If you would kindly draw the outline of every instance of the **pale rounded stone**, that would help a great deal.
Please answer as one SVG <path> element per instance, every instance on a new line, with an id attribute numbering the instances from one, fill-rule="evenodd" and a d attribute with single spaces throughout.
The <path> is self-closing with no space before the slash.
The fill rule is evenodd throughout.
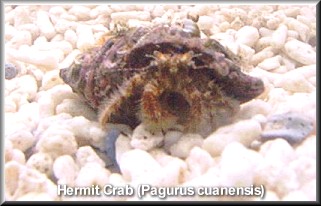
<path id="1" fill-rule="evenodd" d="M 120 159 L 119 164 L 121 171 L 125 180 L 139 182 L 148 184 L 149 183 L 153 182 L 153 181 L 158 178 L 154 176 L 157 172 L 161 170 L 161 167 L 159 163 L 148 153 L 142 150 L 138 149 L 134 149 L 127 152 L 122 155 Z"/>
<path id="2" fill-rule="evenodd" d="M 14 102 L 10 96 L 6 96 L 8 97 L 5 97 L 5 107 L 4 105 L 5 109 L 5 112 L 16 112 L 17 110 L 17 106 L 15 102 L 15 100 Z"/>
<path id="3" fill-rule="evenodd" d="M 11 161 L 6 164 L 4 168 L 4 174 L 6 178 L 5 187 L 6 196 L 7 200 L 15 200 L 20 197 L 30 192 L 43 193 L 47 194 L 53 198 L 57 198 L 56 188 L 57 189 L 56 185 L 43 174 L 33 169 L 24 166 L 14 161 Z"/>
<path id="4" fill-rule="evenodd" d="M 287 18 L 287 21 L 286 21 L 288 28 L 297 32 L 298 32 L 300 39 L 304 42 L 308 40 L 310 30 L 308 26 L 293 18 Z"/>
<path id="5" fill-rule="evenodd" d="M 72 52 L 73 49 L 71 43 L 68 42 L 63 40 L 63 36 L 60 34 L 58 35 L 56 35 L 51 41 L 52 42 L 40 42 L 36 45 L 35 49 L 36 48 L 40 51 L 47 51 L 60 50 L 62 51 L 64 55 L 66 55 Z M 60 38 L 56 40 L 54 38 L 56 37 Z"/>
<path id="6" fill-rule="evenodd" d="M 150 13 L 145 11 L 126 11 L 124 12 L 115 12 L 111 14 L 111 19 L 115 22 L 125 22 L 130 19 L 136 19 L 145 21 L 149 21 L 150 19 Z"/>
<path id="7" fill-rule="evenodd" d="M 76 176 L 75 185 L 78 186 L 83 186 L 81 187 L 87 186 L 98 185 L 101 187 L 103 187 L 110 182 L 109 181 L 110 172 L 99 164 L 94 162 L 90 163 L 88 163 L 82 167 L 79 171 L 77 178 Z"/>
<path id="8" fill-rule="evenodd" d="M 69 68 L 67 67 L 71 66 L 75 59 L 80 53 L 81 55 L 81 51 L 77 49 L 73 50 L 70 54 L 69 53 L 63 61 L 59 63 L 58 68 L 60 69 Z"/>
<path id="9" fill-rule="evenodd" d="M 306 139 L 297 147 L 295 153 L 296 151 L 297 156 L 304 156 L 308 157 L 312 159 L 316 159 L 317 153 L 315 145 L 316 145 L 316 137 L 314 134 Z"/>
<path id="10" fill-rule="evenodd" d="M 91 9 L 85 6 L 77 5 L 75 6 L 71 6 L 73 7 L 68 10 L 69 15 L 70 14 L 76 16 L 78 20 L 83 21 L 85 21 L 90 19 L 90 13 Z"/>
<path id="11" fill-rule="evenodd" d="M 36 23 L 39 28 L 42 35 L 44 35 L 47 39 L 51 39 L 56 33 L 55 29 L 51 21 L 50 20 L 48 13 L 44 11 L 38 11 L 37 14 L 37 18 Z"/>
<path id="12" fill-rule="evenodd" d="M 72 45 L 72 48 L 75 48 L 76 47 L 77 39 L 77 35 L 75 31 L 71 29 L 69 29 L 65 31 L 64 36 L 64 40 L 68 42 Z"/>
<path id="13" fill-rule="evenodd" d="M 55 159 L 54 163 L 53 164 L 53 172 L 56 178 L 58 179 L 57 184 L 66 184 L 70 186 L 74 186 L 75 184 L 75 180 L 78 173 L 78 167 L 75 162 L 73 158 L 69 155 L 62 155 Z"/>
<path id="14" fill-rule="evenodd" d="M 304 192 L 304 194 L 308 197 L 310 201 L 317 201 L 317 179 L 310 181 L 304 184 L 300 189 L 300 191 Z"/>
<path id="15" fill-rule="evenodd" d="M 83 51 L 91 47 L 95 44 L 95 41 L 93 33 L 91 27 L 86 25 L 79 25 L 77 28 L 77 32 L 78 38 L 77 45 L 76 43 L 77 48 Z"/>
<path id="16" fill-rule="evenodd" d="M 25 164 L 26 163 L 26 159 L 25 155 L 21 150 L 17 149 L 13 149 L 12 152 L 11 161 L 15 161 L 21 164 Z"/>
<path id="17" fill-rule="evenodd" d="M 135 128 L 132 135 L 131 145 L 133 148 L 145 150 L 149 150 L 160 145 L 162 143 L 164 139 L 164 135 L 160 132 L 155 133 L 151 133 L 151 132 L 146 130 L 146 128 L 144 124 L 141 124 Z"/>
<path id="18" fill-rule="evenodd" d="M 27 99 L 30 100 L 34 99 L 36 95 L 38 88 L 37 83 L 34 77 L 30 75 L 25 75 L 18 78 L 16 78 L 16 89 L 13 91 L 12 91 L 10 95 L 16 94 L 25 95 L 26 95 Z"/>
<path id="19" fill-rule="evenodd" d="M 295 159 L 296 156 L 295 155 L 294 150 L 290 144 L 285 140 L 281 139 L 277 139 L 266 142 L 262 145 L 260 149 L 260 154 L 261 154 L 265 157 L 263 158 L 270 160 L 272 163 L 272 161 L 277 159 L 278 162 L 287 163 L 288 163 L 294 159 Z"/>
<path id="20" fill-rule="evenodd" d="M 58 43 L 59 46 L 60 40 L 61 42 L 64 38 L 62 34 L 57 34 L 49 41 L 52 43 Z"/>
<path id="21" fill-rule="evenodd" d="M 8 137 L 9 139 L 12 143 L 13 147 L 18 149 L 22 151 L 26 151 L 29 148 L 34 145 L 36 141 L 36 137 L 29 131 L 25 131 L 21 130 L 22 131 L 18 131 L 12 134 Z"/>
<path id="22" fill-rule="evenodd" d="M 37 150 L 41 152 L 47 153 L 53 156 L 53 157 L 57 157 L 63 155 L 70 155 L 75 153 L 77 149 L 77 142 L 76 142 L 74 134 L 66 129 L 66 128 L 62 126 L 52 125 L 46 131 L 42 133 L 38 142 L 36 146 Z"/>
<path id="23" fill-rule="evenodd" d="M 294 39 L 289 41 L 285 44 L 285 51 L 292 59 L 301 63 L 305 65 L 309 65 L 317 63 L 316 62 L 316 53 L 310 45 Z"/>
<path id="24" fill-rule="evenodd" d="M 259 33 L 261 37 L 272 36 L 272 35 L 274 32 L 274 31 L 265 27 L 261 27 L 260 29 L 259 27 Z"/>
<path id="25" fill-rule="evenodd" d="M 302 191 L 298 190 L 294 191 L 292 191 L 286 195 L 282 198 L 282 201 L 311 201 Z"/>
<path id="26" fill-rule="evenodd" d="M 63 80 L 60 78 L 59 74 L 59 70 L 56 69 L 45 73 L 42 79 L 42 85 L 40 89 L 41 90 L 47 90 L 57 85 L 62 84 L 63 84 Z"/>
<path id="27" fill-rule="evenodd" d="M 258 99 L 256 99 L 243 104 L 242 103 L 239 113 L 237 114 L 237 118 L 242 119 L 248 119 L 258 114 L 268 115 L 270 112 L 272 108 L 272 106 L 265 101 Z"/>
<path id="28" fill-rule="evenodd" d="M 197 134 L 187 134 L 185 135 L 184 135 L 174 144 L 170 147 L 170 154 L 175 157 L 184 158 L 188 157 L 189 154 L 192 149 L 196 146 L 200 146 L 203 144 L 203 140 L 204 140 L 202 136 Z"/>
<path id="29" fill-rule="evenodd" d="M 125 153 L 131 150 L 132 148 L 130 142 L 130 138 L 122 134 L 120 134 L 117 139 L 115 143 L 116 153 L 116 161 L 119 162 L 120 162 L 121 156 Z"/>
<path id="30" fill-rule="evenodd" d="M 312 158 L 304 156 L 298 156 L 298 158 L 293 161 L 289 164 L 289 167 L 295 171 L 298 177 L 298 179 L 301 185 L 303 185 L 308 182 L 311 181 L 316 180 L 316 175 L 317 165 L 315 164 L 316 158 Z"/>
<path id="31" fill-rule="evenodd" d="M 268 47 L 259 52 L 253 55 L 251 59 L 251 64 L 256 65 L 261 62 L 265 59 L 273 57 L 274 55 L 273 50 L 272 52 L 272 47 Z"/>
<path id="32" fill-rule="evenodd" d="M 32 43 L 32 36 L 30 32 L 28 31 L 20 31 L 16 33 L 10 41 L 9 44 L 10 44 L 16 48 L 18 48 L 22 45 L 31 45 Z"/>
<path id="33" fill-rule="evenodd" d="M 288 30 L 286 25 L 282 24 L 280 24 L 277 29 L 273 32 L 272 37 L 272 45 L 274 48 L 278 48 L 279 49 L 283 47 L 287 38 L 287 36 Z"/>
<path id="34" fill-rule="evenodd" d="M 214 161 L 210 154 L 204 150 L 199 147 L 193 147 L 193 148 L 190 152 L 189 156 L 186 159 L 186 161 L 189 173 L 187 179 L 188 180 L 190 180 L 196 177 L 200 176 L 206 172 L 214 163 Z"/>
<path id="35" fill-rule="evenodd" d="M 274 30 L 279 26 L 282 21 L 281 19 L 276 17 L 274 17 L 270 18 L 269 20 L 267 20 L 266 24 L 267 28 Z"/>
<path id="36" fill-rule="evenodd" d="M 64 99 L 61 103 L 57 105 L 56 109 L 56 113 L 58 114 L 63 113 L 68 113 L 72 115 L 73 116 L 83 116 L 88 119 L 90 120 L 94 120 L 98 117 L 97 116 L 94 110 L 88 106 L 89 105 L 84 102 L 83 102 L 79 99 Z"/>
<path id="37" fill-rule="evenodd" d="M 243 120 L 236 123 L 222 127 L 220 128 L 204 140 L 204 142 L 202 148 L 209 152 L 212 156 L 217 156 L 221 154 L 221 153 L 227 145 L 234 141 L 239 142 L 245 145 L 246 146 L 250 146 L 251 142 L 252 142 L 258 137 L 261 132 L 261 124 L 254 120 Z"/>
<path id="38" fill-rule="evenodd" d="M 263 159 L 258 153 L 251 150 L 246 149 L 243 145 L 237 142 L 233 142 L 227 145 L 222 153 L 219 165 L 221 169 L 221 173 L 220 178 L 224 186 L 245 186 L 252 185 L 254 180 L 254 169 Z"/>
<path id="39" fill-rule="evenodd" d="M 80 168 L 84 166 L 88 163 L 96 163 L 100 165 L 101 167 L 105 167 L 105 163 L 90 146 L 83 146 L 78 149 L 76 153 L 76 161 Z"/>
<path id="40" fill-rule="evenodd" d="M 96 18 L 100 15 L 109 15 L 113 12 L 112 11 L 109 7 L 108 5 L 99 5 L 97 6 L 90 11 L 90 15 L 89 13 L 91 19 L 95 19 Z"/>
<path id="41" fill-rule="evenodd" d="M 58 199 L 56 198 L 54 198 L 46 193 L 41 193 L 32 192 L 28 193 L 16 199 L 16 201 L 54 201 Z"/>
<path id="42" fill-rule="evenodd" d="M 13 57 L 17 60 L 20 61 L 27 63 L 36 65 L 42 68 L 43 70 L 48 71 L 57 68 L 59 60 L 63 55 L 57 51 L 53 52 L 54 51 L 40 51 L 32 47 L 25 46 L 21 46 L 19 50 L 8 50 L 7 54 Z"/>
<path id="43" fill-rule="evenodd" d="M 33 21 L 30 15 L 30 13 L 28 7 L 29 6 L 18 6 L 11 12 L 13 16 L 12 16 L 14 21 L 13 25 L 16 27 L 20 25 L 26 24 L 28 23 L 32 23 Z"/>
<path id="44" fill-rule="evenodd" d="M 105 141 L 106 133 L 100 126 L 98 122 L 91 122 L 87 119 L 82 116 L 77 116 L 79 117 L 74 117 L 65 121 L 65 122 L 69 127 L 69 128 L 74 134 L 76 138 L 76 140 L 80 146 L 88 144 L 93 145 L 99 148 L 103 151 L 104 149 L 104 145 Z M 66 113 L 61 113 L 64 114 Z"/>
<path id="45" fill-rule="evenodd" d="M 274 81 L 274 85 L 277 87 L 280 87 L 291 92 L 311 92 L 315 90 L 316 88 L 309 82 L 303 76 L 296 72 L 290 72 L 283 74 L 280 78 Z"/>
<path id="46" fill-rule="evenodd" d="M 55 30 L 59 33 L 63 34 L 68 30 L 70 29 L 75 31 L 77 27 L 78 24 L 72 20 L 68 20 L 64 18 L 61 18 L 64 16 L 62 15 L 60 19 L 58 19 L 56 24 L 55 25 Z"/>
<path id="47" fill-rule="evenodd" d="M 257 28 L 249 26 L 245 26 L 243 27 L 237 31 L 236 36 L 236 42 L 241 43 L 239 44 L 244 44 L 250 47 L 254 45 L 259 38 L 260 37 Z"/>
<path id="48" fill-rule="evenodd" d="M 49 177 L 51 177 L 53 170 L 52 172 L 53 164 L 53 157 L 46 153 L 35 153 L 29 158 L 26 164 L 27 166 L 35 169 L 42 173 L 46 174 Z"/>
<path id="49" fill-rule="evenodd" d="M 129 19 L 127 22 L 128 27 L 131 28 L 136 28 L 140 26 L 147 27 L 149 27 L 153 24 L 149 21 L 145 21 L 134 19 Z"/>
<path id="50" fill-rule="evenodd" d="M 198 18 L 197 24 L 199 28 L 199 29 L 204 30 L 210 30 L 212 28 L 213 24 L 213 18 L 210 16 L 199 16 L 199 20 Z"/>
<path id="51" fill-rule="evenodd" d="M 54 6 L 50 8 L 48 12 L 50 12 L 48 13 L 54 15 L 58 16 L 62 14 L 66 13 L 66 9 L 60 6 Z"/>
<path id="52" fill-rule="evenodd" d="M 259 62 L 258 67 L 262 68 L 263 69 L 268 71 L 271 70 L 276 69 L 280 67 L 281 56 L 279 55 L 263 60 L 260 64 Z"/>

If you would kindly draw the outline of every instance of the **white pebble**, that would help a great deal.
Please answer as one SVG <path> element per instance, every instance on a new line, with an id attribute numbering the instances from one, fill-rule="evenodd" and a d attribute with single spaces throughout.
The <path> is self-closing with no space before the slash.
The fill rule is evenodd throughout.
<path id="1" fill-rule="evenodd" d="M 58 199 L 59 198 L 54 198 L 48 194 L 46 193 L 45 193 L 30 192 L 26 194 L 21 196 L 22 197 L 17 198 L 16 202 L 17 201 L 54 201 Z"/>
<path id="2" fill-rule="evenodd" d="M 308 40 L 309 36 L 309 32 L 311 32 L 308 26 L 293 18 L 287 18 L 287 20 L 286 22 L 288 26 L 288 28 L 297 32 L 298 32 L 300 39 L 304 42 Z"/>
<path id="3" fill-rule="evenodd" d="M 10 41 L 9 44 L 10 44 L 16 48 L 18 48 L 22 45 L 31 45 L 32 43 L 32 36 L 29 31 L 18 31 L 20 32 L 16 32 L 16 33 Z"/>
<path id="4" fill-rule="evenodd" d="M 94 19 L 98 17 L 100 15 L 111 15 L 109 14 L 113 12 L 112 11 L 109 7 L 108 5 L 99 5 L 97 6 L 93 9 L 90 11 L 90 18 Z"/>
<path id="5" fill-rule="evenodd" d="M 221 173 L 220 178 L 222 185 L 227 186 L 247 186 L 253 184 L 254 178 L 254 169 L 260 162 L 263 158 L 256 152 L 247 149 L 241 144 L 237 142 L 234 142 L 226 146 L 226 147 L 222 153 L 219 165 L 221 169 Z"/>
<path id="6" fill-rule="evenodd" d="M 40 152 L 48 153 L 54 157 L 57 157 L 65 154 L 70 155 L 75 153 L 77 149 L 77 143 L 75 139 L 75 137 L 73 133 L 67 130 L 62 126 L 58 126 L 54 125 L 50 127 L 47 130 L 41 134 L 40 139 L 37 144 L 36 147 Z"/>
<path id="7" fill-rule="evenodd" d="M 265 101 L 258 99 L 256 99 L 243 104 L 242 103 L 239 113 L 237 114 L 237 118 L 242 119 L 248 119 L 258 114 L 268 115 L 270 112 L 272 108 L 272 106 Z"/>
<path id="8" fill-rule="evenodd" d="M 212 28 L 213 24 L 213 17 L 207 16 L 200 16 L 198 20 L 197 24 L 200 30 L 210 30 Z"/>
<path id="9" fill-rule="evenodd" d="M 77 49 L 74 50 L 69 54 L 68 55 L 61 63 L 60 61 L 58 68 L 61 69 L 67 68 L 72 65 L 72 64 L 77 56 L 82 53 L 81 52 L 81 51 Z"/>
<path id="10" fill-rule="evenodd" d="M 243 27 L 237 31 L 236 36 L 236 42 L 241 43 L 239 44 L 244 44 L 250 47 L 254 45 L 259 38 L 259 33 L 257 29 L 257 28 L 249 26 L 245 26 Z"/>
<path id="11" fill-rule="evenodd" d="M 250 146 L 251 142 L 253 141 L 260 135 L 261 131 L 261 124 L 254 120 L 244 120 L 236 123 L 219 128 L 218 130 L 211 135 L 205 139 L 202 147 L 207 151 L 213 156 L 217 156 L 221 154 L 225 147 L 232 142 L 236 141 L 241 143 L 245 145 L 246 146 Z"/>
<path id="12" fill-rule="evenodd" d="M 30 192 L 45 193 L 54 199 L 57 198 L 57 186 L 43 174 L 33 169 L 27 167 L 16 162 L 13 161 L 6 164 L 4 168 L 4 174 L 6 178 L 5 186 L 6 198 L 8 200 L 15 200 L 20 197 Z"/>
<path id="13" fill-rule="evenodd" d="M 13 49 L 8 50 L 7 54 L 11 56 L 16 60 L 21 61 L 27 63 L 36 65 L 42 68 L 43 70 L 48 71 L 57 68 L 59 60 L 61 59 L 61 53 L 60 53 L 56 51 L 39 51 L 39 50 L 32 47 L 25 46 L 21 46 L 19 50 L 11 50 Z"/>
<path id="14" fill-rule="evenodd" d="M 91 162 L 93 163 L 88 163 L 84 166 L 81 168 L 75 181 L 75 185 L 78 186 L 84 186 L 99 185 L 100 187 L 104 187 L 109 181 L 110 172 L 99 164 L 97 163 Z"/>
<path id="15" fill-rule="evenodd" d="M 83 51 L 91 47 L 95 44 L 95 41 L 94 36 L 92 30 L 90 26 L 83 25 L 79 25 L 77 28 L 78 41 L 77 42 L 77 48 Z"/>
<path id="16" fill-rule="evenodd" d="M 24 152 L 20 151 L 22 150 L 17 149 L 13 149 L 12 152 L 11 161 L 15 161 L 21 164 L 25 164 L 26 162 L 26 158 Z"/>
<path id="17" fill-rule="evenodd" d="M 11 95 L 15 94 L 26 95 L 28 100 L 32 100 L 35 98 L 38 88 L 37 83 L 34 77 L 30 75 L 25 75 L 15 79 L 16 81 L 16 89 L 13 91 L 12 91 L 10 95 Z"/>
<path id="18" fill-rule="evenodd" d="M 76 153 L 76 161 L 78 165 L 80 168 L 84 166 L 88 163 L 96 163 L 100 165 L 101 167 L 105 167 L 105 163 L 90 146 L 83 146 L 78 149 Z"/>
<path id="19" fill-rule="evenodd" d="M 77 39 L 77 35 L 75 31 L 71 29 L 69 29 L 65 31 L 64 36 L 64 40 L 68 42 L 72 45 L 72 48 L 75 48 L 76 46 Z"/>
<path id="20" fill-rule="evenodd" d="M 5 99 L 4 104 L 5 102 L 5 112 L 16 112 L 17 108 L 17 106 L 15 102 L 15 100 L 14 102 L 10 96 L 6 96 Z"/>
<path id="21" fill-rule="evenodd" d="M 251 59 L 251 64 L 256 65 L 261 62 L 265 59 L 273 57 L 274 55 L 272 48 L 273 47 L 268 47 L 259 52 L 253 55 Z"/>
<path id="22" fill-rule="evenodd" d="M 36 48 L 40 51 L 46 51 L 61 50 L 65 56 L 66 55 L 73 51 L 73 49 L 71 43 L 67 42 L 69 41 L 64 41 L 62 35 L 60 34 L 56 36 L 59 38 L 56 42 L 54 39 L 55 37 L 50 41 L 52 42 L 41 42 L 37 43 Z"/>
<path id="23" fill-rule="evenodd" d="M 281 57 L 282 56 L 278 55 L 264 60 L 259 64 L 258 63 L 258 67 L 262 68 L 263 69 L 268 71 L 271 70 L 276 69 L 280 67 L 280 63 Z"/>
<path id="24" fill-rule="evenodd" d="M 131 150 L 132 148 L 130 144 L 130 138 L 129 138 L 126 136 L 122 134 L 120 134 L 117 139 L 115 143 L 116 153 L 116 161 L 119 162 L 121 158 L 122 155 L 127 152 Z M 104 148 L 106 147 L 104 144 Z"/>
<path id="25" fill-rule="evenodd" d="M 314 200 L 310 200 L 302 191 L 298 190 L 294 191 L 292 191 L 286 195 L 282 198 L 282 201 L 289 201 L 287 202 L 294 201 L 316 201 Z"/>
<path id="26" fill-rule="evenodd" d="M 210 154 L 204 150 L 199 147 L 194 147 L 190 152 L 189 156 L 186 158 L 186 162 L 188 167 L 189 174 L 187 178 L 189 180 L 202 175 L 203 174 L 214 164 L 214 161 Z"/>
<path id="27" fill-rule="evenodd" d="M 16 27 L 24 24 L 31 23 L 33 22 L 28 6 L 19 6 L 9 13 L 13 14 L 14 26 Z"/>
<path id="28" fill-rule="evenodd" d="M 63 80 L 60 78 L 59 74 L 59 70 L 56 69 L 45 73 L 42 79 L 42 85 L 40 89 L 41 90 L 47 90 L 57 85 L 62 84 L 63 84 Z"/>
<path id="29" fill-rule="evenodd" d="M 316 88 L 309 82 L 305 79 L 305 77 L 296 72 L 289 72 L 284 74 L 279 78 L 280 79 L 275 80 L 274 84 L 276 87 L 280 87 L 283 88 L 288 91 L 293 92 L 311 92 L 315 90 Z"/>
<path id="30" fill-rule="evenodd" d="M 37 18 L 36 23 L 40 30 L 41 34 L 45 36 L 47 39 L 51 39 L 56 33 L 55 29 L 51 21 L 50 21 L 48 13 L 44 11 L 38 11 L 37 14 Z"/>
<path id="31" fill-rule="evenodd" d="M 68 11 L 69 14 L 76 16 L 79 21 L 85 21 L 90 19 L 90 13 L 91 9 L 85 6 L 77 5 L 78 6 L 74 6 L 70 9 Z"/>
<path id="32" fill-rule="evenodd" d="M 183 159 L 187 157 L 192 149 L 196 146 L 201 146 L 203 143 L 203 138 L 201 135 L 195 134 L 187 134 L 183 136 L 177 142 L 170 147 L 170 154 L 175 157 L 183 158 Z"/>
<path id="33" fill-rule="evenodd" d="M 75 162 L 73 158 L 69 155 L 62 155 L 55 159 L 54 163 L 53 164 L 53 171 L 56 178 L 58 179 L 57 184 L 66 184 L 70 186 L 74 186 L 75 184 L 75 180 L 78 173 L 78 167 Z"/>
<path id="34" fill-rule="evenodd" d="M 145 21 L 149 21 L 150 19 L 150 13 L 145 11 L 127 11 L 125 12 L 115 12 L 111 14 L 111 19 L 115 22 L 125 22 L 130 19 L 136 19 Z"/>
<path id="35" fill-rule="evenodd" d="M 57 23 L 55 25 L 55 29 L 58 33 L 63 34 L 68 30 L 70 29 L 72 30 L 76 30 L 78 24 L 72 20 L 67 20 L 63 18 L 62 19 L 62 15 L 61 18 L 57 20 Z"/>
<path id="36" fill-rule="evenodd" d="M 274 48 L 278 48 L 278 49 L 283 47 L 287 38 L 287 35 L 288 31 L 287 26 L 283 25 L 285 24 L 280 24 L 278 28 L 273 32 L 272 37 L 272 45 Z"/>
<path id="37" fill-rule="evenodd" d="M 66 124 L 69 125 L 70 130 L 71 130 L 77 139 L 75 140 L 80 143 L 89 141 L 90 144 L 94 145 L 98 144 L 99 146 L 103 141 L 106 135 L 106 131 L 103 130 L 100 126 L 98 122 L 92 122 L 82 116 L 78 116 L 71 119 L 67 120 L 66 119 Z"/>
<path id="38" fill-rule="evenodd" d="M 122 173 L 125 180 L 138 182 L 145 183 L 145 184 L 152 183 L 156 179 L 158 178 L 154 176 L 157 172 L 161 170 L 161 167 L 159 163 L 148 153 L 142 150 L 138 149 L 134 149 L 127 152 L 122 155 L 120 159 L 119 164 L 121 172 Z"/>
<path id="39" fill-rule="evenodd" d="M 24 152 L 36 143 L 36 137 L 29 131 L 25 131 L 21 130 L 9 135 L 9 139 L 12 143 L 13 147 L 20 150 Z"/>
<path id="40" fill-rule="evenodd" d="M 66 11 L 63 7 L 59 6 L 54 6 L 50 8 L 49 11 L 50 14 L 58 16 L 64 13 L 66 13 Z"/>
<path id="41" fill-rule="evenodd" d="M 151 132 L 146 130 L 146 128 L 144 124 L 141 124 L 135 128 L 133 132 L 131 143 L 131 145 L 133 148 L 145 150 L 149 150 L 160 145 L 163 141 L 164 139 L 164 135 L 160 132 L 155 133 L 151 133 Z"/>
<path id="42" fill-rule="evenodd" d="M 53 159 L 49 154 L 39 152 L 41 153 L 36 153 L 31 156 L 28 160 L 26 164 L 27 166 L 35 169 L 42 173 L 46 174 L 49 177 L 51 177 L 52 173 L 53 163 Z"/>
<path id="43" fill-rule="evenodd" d="M 83 116 L 88 119 L 91 120 L 95 120 L 97 117 L 95 111 L 84 102 L 80 99 L 64 99 L 61 103 L 57 105 L 56 109 L 56 113 L 58 114 L 63 113 L 68 113 L 73 116 Z"/>
<path id="44" fill-rule="evenodd" d="M 294 60 L 301 63 L 305 65 L 315 64 L 316 62 L 316 53 L 310 45 L 294 39 L 289 41 L 285 44 L 285 50 L 287 54 L 290 57 Z"/>

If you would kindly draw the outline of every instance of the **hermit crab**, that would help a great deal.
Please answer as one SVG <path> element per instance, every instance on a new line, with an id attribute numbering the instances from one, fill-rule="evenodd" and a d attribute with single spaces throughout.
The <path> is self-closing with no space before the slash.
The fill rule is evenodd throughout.
<path id="1" fill-rule="evenodd" d="M 142 27 L 131 29 L 125 32 L 119 32 L 108 39 L 102 46 L 94 48 L 80 55 L 71 67 L 61 70 L 60 75 L 64 82 L 70 85 L 73 90 L 87 101 L 89 105 L 99 113 L 99 122 L 103 126 L 109 123 L 115 123 L 126 124 L 134 128 L 142 122 L 151 131 L 166 131 L 178 125 L 186 132 L 197 132 L 205 135 L 213 131 L 218 127 L 228 123 L 233 115 L 237 113 L 241 104 L 255 98 L 263 92 L 264 88 L 263 82 L 259 79 L 248 75 L 241 71 L 231 52 L 214 39 L 206 38 L 201 38 L 197 23 L 187 20 L 181 25 L 156 25 L 152 27 Z"/>

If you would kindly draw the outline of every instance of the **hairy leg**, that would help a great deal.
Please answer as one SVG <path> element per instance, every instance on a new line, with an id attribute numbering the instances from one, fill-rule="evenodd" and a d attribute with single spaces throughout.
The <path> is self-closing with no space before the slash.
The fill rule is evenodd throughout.
<path id="1" fill-rule="evenodd" d="M 106 125 L 106 123 L 110 122 L 111 118 L 111 116 L 116 114 L 121 110 L 121 106 L 129 99 L 135 95 L 138 95 L 136 94 L 139 86 L 140 88 L 144 83 L 144 78 L 140 75 L 137 74 L 132 77 L 121 86 L 117 92 L 117 93 L 112 94 L 110 98 L 106 101 L 106 103 L 102 105 L 99 114 L 99 121 L 101 125 L 102 126 Z"/>

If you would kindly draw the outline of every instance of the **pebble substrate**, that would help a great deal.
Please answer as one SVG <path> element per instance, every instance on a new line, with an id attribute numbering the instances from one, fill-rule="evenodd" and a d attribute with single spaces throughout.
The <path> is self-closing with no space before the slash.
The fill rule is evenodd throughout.
<path id="1" fill-rule="evenodd" d="M 138 196 L 57 196 L 57 184 L 66 184 L 70 186 L 86 186 L 111 184 L 117 186 L 128 184 L 135 186 L 144 183 L 159 187 L 184 186 L 236 186 L 265 185 L 265 200 L 316 200 L 316 5 L 250 5 L 198 5 L 194 6 L 158 5 L 27 5 L 11 6 L 7 5 L 4 7 L 5 17 L 5 62 L 9 63 L 6 72 L 4 96 L 5 124 L 5 167 L 5 200 L 138 200 Z M 151 135 L 141 125 L 132 131 L 124 125 L 109 125 L 110 128 L 117 128 L 133 135 L 120 135 L 116 142 L 116 155 L 122 174 L 114 173 L 105 167 L 108 162 L 104 153 L 106 132 L 99 127 L 94 111 L 81 101 L 59 77 L 59 69 L 68 67 L 79 53 L 93 46 L 102 35 L 117 25 L 125 23 L 130 27 L 174 22 L 184 19 L 188 13 L 200 15 L 198 24 L 203 34 L 216 39 L 242 58 L 246 64 L 243 69 L 253 76 L 261 77 L 265 84 L 265 92 L 257 98 L 243 105 L 233 124 L 220 128 L 205 138 L 197 134 L 183 134 L 177 131 L 168 132 L 165 136 L 161 134 Z M 250 196 L 200 196 L 180 197 L 167 197 L 167 200 L 260 200 L 260 197 Z M 274 114 L 281 123 L 275 125 L 270 121 Z M 295 116 L 295 121 L 286 121 L 289 112 Z M 157 196 L 146 196 L 144 200 L 158 200 Z M 262 141 L 260 146 L 254 147 L 253 142 Z M 293 140 L 297 144 L 290 144 L 286 138 Z M 158 148 L 160 142 L 164 142 L 164 147 Z M 273 140 L 273 135 L 280 137 Z M 301 124 L 301 130 L 296 127 Z"/>

